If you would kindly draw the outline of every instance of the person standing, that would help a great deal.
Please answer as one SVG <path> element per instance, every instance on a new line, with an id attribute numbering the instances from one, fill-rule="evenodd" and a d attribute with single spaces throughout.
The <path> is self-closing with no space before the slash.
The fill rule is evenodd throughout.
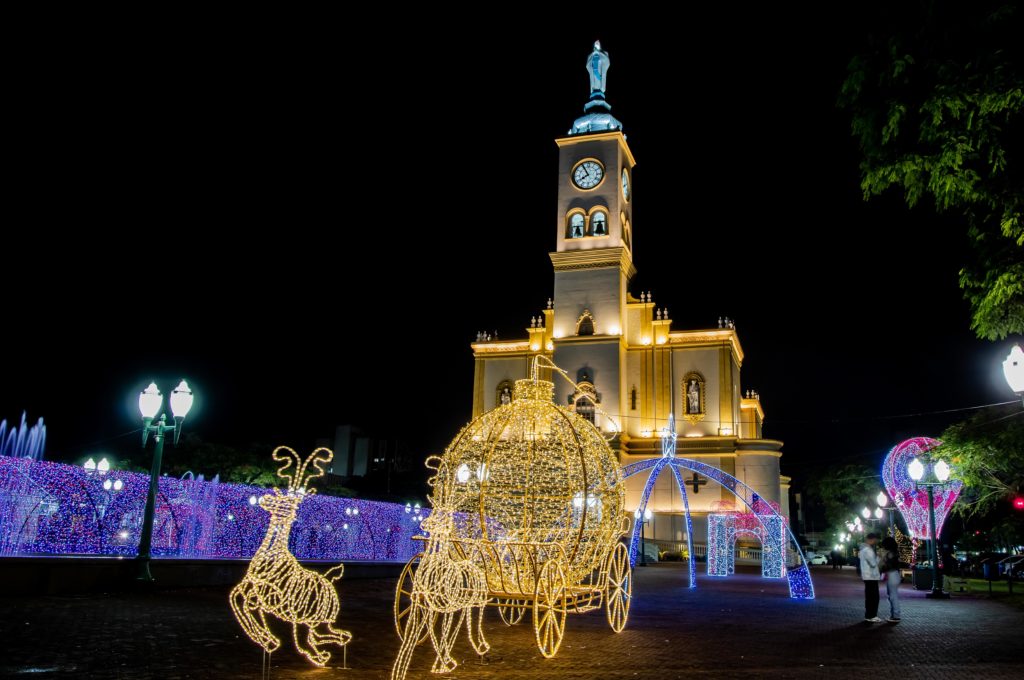
<path id="1" fill-rule="evenodd" d="M 893 537 L 889 536 L 881 541 L 878 557 L 879 569 L 886 584 L 887 596 L 890 607 L 890 615 L 887 621 L 893 623 L 899 622 L 901 618 L 901 612 L 899 594 L 899 586 L 902 580 L 901 568 L 908 565 L 900 561 L 898 546 Z"/>
<path id="2" fill-rule="evenodd" d="M 865 588 L 865 622 L 877 623 L 883 621 L 877 616 L 879 601 L 879 585 L 880 575 L 877 558 L 874 548 L 878 541 L 878 534 L 871 532 L 865 538 L 865 543 L 860 546 L 859 557 L 860 572 Z"/>

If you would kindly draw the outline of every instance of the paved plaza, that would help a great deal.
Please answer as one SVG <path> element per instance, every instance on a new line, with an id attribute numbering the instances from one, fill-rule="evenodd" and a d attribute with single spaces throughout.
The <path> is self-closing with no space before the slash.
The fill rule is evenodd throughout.
<path id="1" fill-rule="evenodd" d="M 494 610 L 488 612 L 484 630 L 493 647 L 486 664 L 480 666 L 462 634 L 454 654 L 462 663 L 450 678 L 468 680 L 481 678 L 542 679 L 733 677 L 962 677 L 991 678 L 1024 676 L 1024 611 L 976 595 L 961 595 L 947 601 L 931 601 L 904 584 L 903 622 L 896 624 L 864 624 L 861 585 L 852 569 L 836 572 L 824 566 L 815 569 L 816 601 L 789 600 L 785 581 L 768 581 L 752 574 L 720 579 L 700 576 L 698 590 L 686 589 L 685 568 L 675 563 L 636 569 L 634 605 L 626 630 L 617 636 L 609 630 L 603 611 L 569 617 L 561 651 L 555 659 L 545 660 L 539 655 L 528 619 L 514 628 L 503 625 Z M 4 678 L 114 678 L 119 679 L 260 678 L 262 652 L 242 634 L 227 605 L 227 589 L 204 589 L 36 598 L 9 593 L 0 600 L 0 675 Z M 339 582 L 342 602 L 341 626 L 353 632 L 346 671 L 339 652 L 331 669 L 312 668 L 290 648 L 290 635 L 271 661 L 271 679 L 386 679 L 399 644 L 390 617 L 394 579 L 343 579 Z M 428 672 L 433 656 L 428 643 L 417 650 L 408 677 L 412 680 L 436 677 Z M 886 616 L 889 607 L 883 598 L 881 615 Z"/>

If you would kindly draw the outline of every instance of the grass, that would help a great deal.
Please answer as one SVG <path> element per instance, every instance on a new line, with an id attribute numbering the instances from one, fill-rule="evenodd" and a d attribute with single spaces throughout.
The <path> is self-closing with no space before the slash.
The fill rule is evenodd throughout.
<path id="1" fill-rule="evenodd" d="M 1009 592 L 1009 583 L 1005 580 L 991 581 L 991 599 L 1001 601 L 1017 607 L 1024 608 L 1024 582 L 1015 580 L 1014 583 L 1012 596 Z M 989 583 L 986 579 L 968 578 L 967 580 L 973 594 L 985 597 L 989 597 Z"/>

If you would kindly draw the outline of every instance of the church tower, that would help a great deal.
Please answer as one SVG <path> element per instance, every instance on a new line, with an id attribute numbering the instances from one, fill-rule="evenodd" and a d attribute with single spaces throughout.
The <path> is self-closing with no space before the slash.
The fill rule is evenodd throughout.
<path id="1" fill-rule="evenodd" d="M 499 339 L 480 332 L 472 346 L 475 362 L 473 417 L 509 401 L 514 381 L 529 376 L 531 360 L 543 354 L 568 373 L 575 386 L 555 377 L 555 403 L 571 408 L 606 433 L 622 465 L 661 456 L 661 437 L 673 426 L 677 437 L 676 455 L 700 461 L 732 475 L 755 490 L 759 497 L 788 514 L 788 479 L 779 474 L 782 442 L 761 438 L 765 413 L 757 391 L 740 389 L 744 354 L 734 322 L 721 317 L 716 324 L 676 330 L 667 308 L 656 304 L 650 292 L 630 294 L 629 285 L 634 276 L 632 215 L 634 157 L 606 98 L 609 56 L 596 42 L 586 61 L 591 96 L 567 135 L 558 139 L 558 192 L 554 223 L 555 249 L 550 255 L 554 273 L 553 294 L 540 314 L 531 318 L 523 338 Z M 670 551 L 678 549 L 687 531 L 683 501 L 670 475 L 661 475 L 653 487 L 648 507 L 655 514 L 647 531 L 648 541 Z M 737 509 L 729 489 L 710 485 L 701 475 L 692 474 L 686 480 L 697 548 L 706 540 L 709 514 Z M 626 480 L 628 509 L 638 507 L 646 481 L 639 475 Z M 645 242 L 670 239 L 671 234 L 644 231 Z M 674 280 L 674 271 L 660 277 L 667 284 Z M 734 276 L 723 263 L 722 276 Z"/>
<path id="2" fill-rule="evenodd" d="M 604 412 L 620 413 L 624 388 L 619 369 L 624 359 L 623 335 L 628 285 L 635 272 L 631 256 L 630 206 L 634 160 L 622 130 L 622 124 L 612 116 L 605 96 L 610 59 L 597 41 L 587 61 L 591 93 L 582 117 L 577 118 L 567 136 L 556 140 L 559 151 L 558 196 L 555 220 L 556 251 L 550 254 L 555 273 L 553 328 L 555 364 L 573 368 L 575 381 L 587 383 L 598 393 Z M 574 399 L 564 383 L 556 384 L 556 398 L 560 404 L 571 404 Z M 600 427 L 612 427 L 612 423 L 595 422 Z"/>

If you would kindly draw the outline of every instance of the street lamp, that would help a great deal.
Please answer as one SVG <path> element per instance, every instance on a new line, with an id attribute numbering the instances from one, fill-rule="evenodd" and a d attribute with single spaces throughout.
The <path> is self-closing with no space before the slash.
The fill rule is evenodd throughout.
<path id="1" fill-rule="evenodd" d="M 645 525 L 652 519 L 652 511 L 649 509 L 644 509 L 641 521 L 641 511 L 638 507 L 634 515 L 636 520 L 641 522 L 641 555 L 640 566 L 647 566 L 646 556 Z"/>
<path id="2" fill-rule="evenodd" d="M 932 591 L 925 597 L 943 599 L 948 598 L 949 594 L 942 591 L 942 584 L 939 578 L 937 547 L 936 524 L 934 506 L 934 487 L 945 485 L 949 479 L 951 470 L 948 464 L 943 460 L 939 459 L 934 461 L 926 454 L 924 462 L 915 457 L 908 466 L 908 473 L 916 486 L 926 486 L 928 497 L 929 523 L 930 535 L 930 556 L 932 561 L 933 575 Z"/>
<path id="3" fill-rule="evenodd" d="M 1016 394 L 1022 398 L 1022 403 L 1024 403 L 1024 352 L 1019 345 L 1014 345 L 1006 359 L 1003 363 L 1003 369 L 1005 378 L 1010 387 Z"/>
<path id="4" fill-rule="evenodd" d="M 163 397 L 155 383 L 151 383 L 139 396 L 139 408 L 143 419 L 142 444 L 144 448 L 151 432 L 156 441 L 139 545 L 137 559 L 138 565 L 137 580 L 153 581 L 149 566 L 151 555 L 151 545 L 156 493 L 158 486 L 165 434 L 173 431 L 175 445 L 179 441 L 182 423 L 192 406 L 194 395 L 184 379 L 171 393 L 170 402 L 174 424 L 169 426 L 166 422 L 166 413 L 161 414 L 157 424 L 153 422 L 162 405 Z"/>
<path id="5" fill-rule="evenodd" d="M 103 546 L 104 534 L 103 522 L 106 511 L 112 500 L 112 496 L 123 488 L 123 481 L 119 479 L 113 480 L 109 478 L 103 479 L 110 470 L 110 463 L 104 456 L 97 464 L 91 456 L 84 462 L 83 467 L 89 480 L 96 479 L 97 475 L 103 480 L 101 484 L 102 493 L 98 502 L 93 500 L 93 496 L 86 487 L 88 496 L 94 508 L 96 518 L 98 542 L 101 550 Z"/>
<path id="6" fill-rule="evenodd" d="M 889 505 L 889 498 L 884 492 L 880 492 L 876 498 L 880 511 L 888 513 L 889 535 L 895 538 L 894 517 L 895 507 Z"/>

